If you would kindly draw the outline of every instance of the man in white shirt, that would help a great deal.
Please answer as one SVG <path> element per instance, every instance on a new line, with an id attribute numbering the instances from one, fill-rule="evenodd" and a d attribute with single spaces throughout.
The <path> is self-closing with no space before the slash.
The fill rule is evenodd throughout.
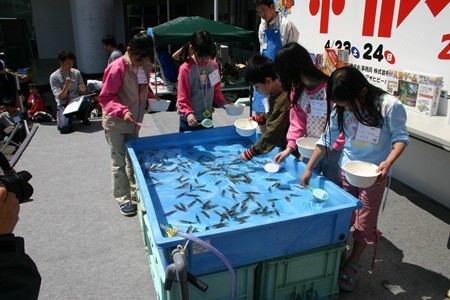
<path id="1" fill-rule="evenodd" d="M 285 18 L 275 8 L 274 0 L 254 0 L 257 15 L 261 17 L 261 21 L 258 32 L 258 35 L 260 43 L 260 52 L 273 61 L 278 51 L 288 42 L 298 42 L 299 36 L 299 32 L 293 23 Z M 254 98 L 252 108 L 256 113 L 261 113 L 266 111 L 262 101 L 265 97 L 255 91 L 254 92 Z"/>

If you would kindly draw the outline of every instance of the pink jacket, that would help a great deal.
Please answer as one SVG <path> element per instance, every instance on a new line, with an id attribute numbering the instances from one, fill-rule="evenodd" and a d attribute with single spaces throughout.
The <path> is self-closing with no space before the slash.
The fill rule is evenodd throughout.
<path id="1" fill-rule="evenodd" d="M 220 107 L 227 103 L 220 89 L 220 81 L 211 86 L 209 75 L 214 72 L 220 73 L 218 64 L 213 60 L 209 60 L 208 62 L 196 64 L 192 58 L 189 62 L 185 62 L 180 66 L 178 78 L 178 90 L 177 101 L 178 111 L 182 119 L 186 119 L 189 114 L 194 114 L 197 120 L 201 120 L 204 118 L 202 114 L 206 107 L 211 113 L 214 112 L 213 103 Z"/>
<path id="2" fill-rule="evenodd" d="M 147 80 L 147 84 L 138 84 L 137 71 L 131 64 L 128 53 L 126 54 L 112 62 L 106 69 L 103 77 L 102 88 L 98 100 L 103 109 L 103 116 L 102 123 L 105 130 L 116 130 L 122 133 L 132 133 L 138 131 L 140 127 L 135 124 L 129 124 L 125 122 L 123 118 L 125 113 L 131 111 L 133 118 L 136 122 L 142 122 L 144 115 L 148 97 L 154 96 L 149 90 L 149 85 L 148 85 L 151 67 L 146 67 L 144 70 Z"/>
<path id="3" fill-rule="evenodd" d="M 319 137 L 323 132 L 326 122 L 326 115 L 315 115 L 311 114 L 311 101 L 326 101 L 326 82 L 324 82 L 313 90 L 309 90 L 305 89 L 300 97 L 299 101 L 290 110 L 290 126 L 286 137 L 287 139 L 287 146 L 293 149 L 297 149 L 296 140 L 301 137 L 307 136 L 308 137 Z M 345 142 L 345 138 L 342 133 L 332 146 L 333 150 L 341 150 Z M 293 97 L 294 93 L 292 90 L 291 97 Z"/>

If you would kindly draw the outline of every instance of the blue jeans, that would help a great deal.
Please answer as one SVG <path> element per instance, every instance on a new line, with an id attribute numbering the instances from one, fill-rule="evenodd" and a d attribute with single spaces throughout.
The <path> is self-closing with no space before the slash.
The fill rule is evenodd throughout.
<path id="1" fill-rule="evenodd" d="M 72 132 L 73 126 L 73 122 L 74 116 L 81 120 L 86 120 L 90 113 L 93 108 L 93 101 L 91 98 L 87 98 L 80 106 L 78 112 L 68 115 L 64 115 L 63 113 L 67 105 L 57 105 L 57 128 L 60 132 L 62 134 L 68 133 Z"/>

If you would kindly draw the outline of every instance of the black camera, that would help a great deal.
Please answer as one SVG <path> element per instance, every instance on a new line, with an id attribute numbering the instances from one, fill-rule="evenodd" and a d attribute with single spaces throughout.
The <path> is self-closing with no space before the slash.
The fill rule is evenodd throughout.
<path id="1" fill-rule="evenodd" d="M 32 201 L 31 197 L 34 191 L 33 187 L 27 182 L 33 177 L 30 173 L 26 171 L 20 171 L 13 174 L 7 175 L 0 175 L 0 182 L 4 184 L 7 191 L 15 193 L 19 203 L 23 203 L 27 202 Z"/>

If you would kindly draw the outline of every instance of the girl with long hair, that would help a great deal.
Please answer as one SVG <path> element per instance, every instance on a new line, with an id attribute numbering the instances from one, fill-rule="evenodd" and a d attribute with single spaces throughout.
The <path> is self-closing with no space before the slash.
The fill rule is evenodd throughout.
<path id="1" fill-rule="evenodd" d="M 345 67 L 335 70 L 330 76 L 327 87 L 327 96 L 328 106 L 331 107 L 331 100 L 335 103 L 333 111 L 327 113 L 327 128 L 320 138 L 301 178 L 301 184 L 306 187 L 309 182 L 313 168 L 318 163 L 325 153 L 325 149 L 330 145 L 343 133 L 345 137 L 345 143 L 339 163 L 342 168 L 346 162 L 359 160 L 376 164 L 381 173 L 374 184 L 367 188 L 359 188 L 351 185 L 347 180 L 343 171 L 341 174 L 343 189 L 358 198 L 363 204 L 363 208 L 354 212 L 352 220 L 354 242 L 350 256 L 344 262 L 343 267 L 340 271 L 338 284 L 341 289 L 348 291 L 353 291 L 355 284 L 355 274 L 360 269 L 359 260 L 367 244 L 377 244 L 381 233 L 377 228 L 378 215 L 388 175 L 393 164 L 403 151 L 409 142 L 409 138 L 406 126 L 406 112 L 401 102 L 381 89 L 369 83 L 365 76 L 358 69 L 351 67 Z"/>

